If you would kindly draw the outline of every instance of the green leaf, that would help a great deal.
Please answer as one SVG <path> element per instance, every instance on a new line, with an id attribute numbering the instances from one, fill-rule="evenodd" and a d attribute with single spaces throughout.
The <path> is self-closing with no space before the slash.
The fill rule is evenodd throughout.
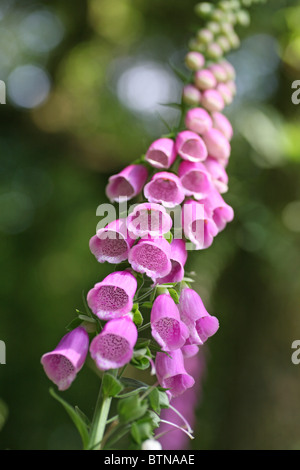
<path id="1" fill-rule="evenodd" d="M 82 320 L 78 317 L 74 319 L 66 326 L 66 330 L 68 331 L 72 331 L 73 330 L 82 324 Z"/>
<path id="2" fill-rule="evenodd" d="M 161 408 L 165 409 L 169 408 L 169 399 L 166 393 L 162 391 L 158 390 L 159 398 L 159 404 Z"/>
<path id="3" fill-rule="evenodd" d="M 139 420 L 139 421 L 132 423 L 131 431 L 131 435 L 137 444 L 141 445 L 143 441 L 147 439 L 152 437 L 152 427 L 151 423 L 147 420 L 146 421 L 142 420 Z"/>
<path id="4" fill-rule="evenodd" d="M 139 358 L 145 356 L 146 353 L 147 355 L 148 349 L 149 348 L 144 347 L 146 348 L 142 348 L 140 349 L 134 350 L 133 357 L 135 358 Z"/>
<path id="5" fill-rule="evenodd" d="M 179 304 L 179 296 L 176 290 L 174 289 L 169 289 L 169 293 L 172 298 L 176 304 Z"/>
<path id="6" fill-rule="evenodd" d="M 85 413 L 82 412 L 79 407 L 75 405 L 74 410 L 75 408 L 75 410 L 78 415 L 86 425 L 89 430 L 91 426 L 91 423 L 89 419 L 85 414 Z"/>
<path id="7" fill-rule="evenodd" d="M 155 412 L 160 413 L 161 410 L 160 405 L 160 399 L 159 392 L 157 388 L 156 388 L 152 390 L 152 391 L 148 396 L 151 408 L 155 411 Z"/>
<path id="8" fill-rule="evenodd" d="M 57 400 L 65 409 L 69 415 L 76 427 L 81 437 L 84 449 L 86 449 L 88 445 L 89 439 L 89 435 L 87 426 L 85 422 L 82 418 L 70 404 L 69 404 L 57 394 L 56 393 L 53 388 L 50 388 L 49 392 L 50 392 L 51 396 Z"/>
<path id="9" fill-rule="evenodd" d="M 161 106 L 169 107 L 172 108 L 181 110 L 182 106 L 180 103 L 176 103 L 172 102 L 170 103 L 157 103 Z"/>
<path id="10" fill-rule="evenodd" d="M 145 383 L 135 379 L 124 377 L 123 376 L 120 380 L 121 383 L 127 388 L 139 388 L 144 387 L 146 390 L 148 387 L 149 386 Z"/>
<path id="11" fill-rule="evenodd" d="M 142 401 L 138 395 L 134 395 L 127 398 L 119 400 L 118 405 L 118 411 L 120 423 L 127 423 L 133 421 L 135 421 L 144 415 L 148 409 L 148 405 L 146 401 Z"/>
<path id="12" fill-rule="evenodd" d="M 109 373 L 105 373 L 103 377 L 102 386 L 103 390 L 103 394 L 108 397 L 113 397 L 117 395 L 122 391 L 124 387 L 122 383 L 115 377 Z"/>
<path id="13" fill-rule="evenodd" d="M 141 304 L 142 307 L 147 308 L 152 308 L 153 305 L 152 302 L 145 302 Z"/>

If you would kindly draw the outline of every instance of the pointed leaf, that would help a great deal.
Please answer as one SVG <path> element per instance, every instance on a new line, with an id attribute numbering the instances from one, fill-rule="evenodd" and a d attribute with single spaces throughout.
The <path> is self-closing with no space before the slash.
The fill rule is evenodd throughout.
<path id="1" fill-rule="evenodd" d="M 108 397 L 113 397 L 117 395 L 122 391 L 124 387 L 122 383 L 115 377 L 109 373 L 105 373 L 103 377 L 102 387 L 103 389 L 103 394 Z"/>

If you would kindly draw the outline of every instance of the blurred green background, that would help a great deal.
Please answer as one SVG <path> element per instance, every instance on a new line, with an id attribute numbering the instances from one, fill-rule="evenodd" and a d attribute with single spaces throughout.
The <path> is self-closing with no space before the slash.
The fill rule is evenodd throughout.
<path id="1" fill-rule="evenodd" d="M 0 432 L 1 449 L 80 449 L 79 439 L 63 409 L 48 394 L 49 383 L 40 364 L 41 355 L 55 347 L 78 308 L 82 309 L 82 295 L 112 270 L 110 265 L 99 265 L 89 251 L 88 240 L 95 232 L 97 222 L 96 207 L 105 201 L 104 190 L 108 176 L 140 156 L 153 139 L 167 131 L 160 117 L 172 123 L 178 119 L 177 112 L 158 104 L 179 100 L 181 84 L 172 71 L 170 63 L 182 68 L 188 41 L 200 24 L 193 11 L 196 0 L 112 0 L 64 1 L 2 0 L 0 7 L 0 78 L 7 84 L 7 104 L 0 109 L 0 185 L 1 301 L 0 339 L 6 342 L 7 364 L 0 366 L 0 427 L 8 407 L 8 418 Z M 197 273 L 197 288 L 210 312 L 220 317 L 221 329 L 206 348 L 207 370 L 197 414 L 196 438 L 191 445 L 195 449 L 300 449 L 300 367 L 291 363 L 291 343 L 300 337 L 300 143 L 299 106 L 292 104 L 292 82 L 300 78 L 300 3 L 295 1 L 273 0 L 252 8 L 252 24 L 247 30 L 241 30 L 242 47 L 228 58 L 237 68 L 238 97 L 226 112 L 232 121 L 235 131 L 229 168 L 230 190 L 225 199 L 235 210 L 236 218 L 205 252 L 192 253 L 187 269 Z M 64 397 L 91 416 L 98 391 L 98 380 L 86 366 Z"/>

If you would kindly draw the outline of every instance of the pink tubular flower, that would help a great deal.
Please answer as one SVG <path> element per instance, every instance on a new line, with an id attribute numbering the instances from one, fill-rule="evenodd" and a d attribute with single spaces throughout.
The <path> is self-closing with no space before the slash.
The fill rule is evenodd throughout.
<path id="1" fill-rule="evenodd" d="M 210 116 L 207 111 L 202 108 L 192 108 L 187 112 L 185 120 L 186 127 L 191 131 L 200 134 L 207 132 L 211 127 L 212 129 L 212 120 Z"/>
<path id="2" fill-rule="evenodd" d="M 179 303 L 179 308 L 181 319 L 186 325 L 188 327 L 190 334 L 187 344 L 193 345 L 202 345 L 208 338 L 216 333 L 219 327 L 218 319 L 208 313 L 198 293 L 192 289 L 184 288 L 181 292 Z"/>
<path id="3" fill-rule="evenodd" d="M 185 62 L 187 66 L 190 70 L 196 71 L 200 69 L 204 66 L 205 62 L 205 58 L 204 57 L 201 53 L 192 51 L 188 53 L 185 58 Z"/>
<path id="4" fill-rule="evenodd" d="M 193 85 L 185 85 L 183 89 L 183 101 L 187 104 L 193 106 L 199 105 L 201 100 L 201 92 Z"/>
<path id="5" fill-rule="evenodd" d="M 173 140 L 168 138 L 162 138 L 153 142 L 146 153 L 146 161 L 154 167 L 157 168 L 168 168 L 174 163 L 176 156 L 175 145 Z"/>
<path id="6" fill-rule="evenodd" d="M 167 355 L 164 353 L 158 352 L 156 356 L 155 366 L 158 380 L 160 384 L 163 388 L 167 388 L 169 396 L 174 397 L 178 396 L 185 392 L 189 388 L 193 386 L 195 382 L 192 376 L 187 373 L 184 366 L 184 362 L 182 353 L 180 349 L 171 352 Z"/>
<path id="7" fill-rule="evenodd" d="M 107 320 L 121 317 L 127 314 L 131 311 L 133 304 L 133 300 L 137 286 L 137 282 L 135 277 L 127 271 L 118 271 L 110 274 L 101 282 L 96 284 L 88 293 L 87 298 L 87 302 L 93 313 L 99 317 L 100 319 Z"/>
<path id="8" fill-rule="evenodd" d="M 187 258 L 187 253 L 185 243 L 182 239 L 173 239 L 170 245 L 171 249 L 170 259 L 172 267 L 170 272 L 164 277 L 156 279 L 158 284 L 181 282 L 184 276 L 184 266 L 186 262 Z"/>
<path id="9" fill-rule="evenodd" d="M 199 350 L 199 348 L 197 345 L 191 344 L 185 344 L 181 349 L 182 353 L 184 358 L 189 358 L 193 357 L 198 354 Z"/>
<path id="10" fill-rule="evenodd" d="M 213 114 L 212 112 L 213 127 L 222 133 L 229 142 L 232 138 L 233 134 L 233 130 L 230 122 L 227 118 L 227 117 L 222 114 L 218 112 L 214 112 Z"/>
<path id="11" fill-rule="evenodd" d="M 197 87 L 201 90 L 205 90 L 213 88 L 217 85 L 217 82 L 215 77 L 211 71 L 207 69 L 203 69 L 198 71 L 195 73 L 195 83 Z"/>
<path id="12" fill-rule="evenodd" d="M 87 333 L 84 328 L 78 327 L 65 335 L 54 350 L 43 355 L 41 361 L 45 372 L 49 379 L 57 385 L 59 390 L 63 391 L 69 388 L 71 384 L 75 379 L 77 374 L 84 364 L 88 350 L 89 344 L 89 338 Z"/>
<path id="13" fill-rule="evenodd" d="M 151 203 L 142 203 L 134 208 L 133 212 L 128 216 L 127 223 L 128 231 L 136 237 L 144 237 L 154 238 L 159 237 L 171 230 L 172 224 L 172 219 L 163 206 L 159 204 Z"/>
<path id="14" fill-rule="evenodd" d="M 207 211 L 205 204 L 191 200 L 185 202 L 182 209 L 182 223 L 184 231 L 184 235 L 194 244 L 196 250 L 200 250 L 208 248 L 213 242 L 214 237 L 218 234 L 218 229 L 212 217 L 212 212 Z"/>
<path id="15" fill-rule="evenodd" d="M 103 263 L 106 261 L 110 263 L 117 264 L 127 259 L 129 251 L 134 242 L 134 239 L 130 237 L 127 230 L 126 219 L 119 219 L 110 223 L 104 228 L 99 230 L 96 235 L 91 238 L 89 243 L 90 249 L 98 261 L 98 262 Z"/>
<path id="16" fill-rule="evenodd" d="M 225 166 L 227 163 L 230 155 L 231 149 L 230 145 L 228 141 L 221 132 L 216 129 L 211 129 L 203 135 L 203 139 L 206 145 L 208 150 L 209 156 L 216 158 L 218 160 Z"/>
<path id="17" fill-rule="evenodd" d="M 185 195 L 190 196 L 194 196 L 195 199 L 200 199 L 204 197 L 208 194 L 212 187 L 211 176 L 205 165 L 199 162 L 195 163 L 186 161 L 183 161 L 180 165 L 178 171 L 179 176 L 181 180 L 182 185 L 184 189 Z"/>
<path id="18" fill-rule="evenodd" d="M 129 200 L 136 196 L 141 190 L 146 181 L 148 176 L 148 172 L 146 168 L 142 165 L 130 165 L 125 168 L 119 173 L 110 177 L 109 182 L 106 188 L 106 193 L 108 198 L 112 201 L 120 202 L 122 201 Z"/>
<path id="19" fill-rule="evenodd" d="M 160 172 L 155 174 L 149 183 L 147 183 L 144 189 L 144 194 L 147 200 L 152 203 L 159 203 L 168 208 L 172 208 L 182 203 L 185 197 L 183 189 L 179 178 L 175 174 L 167 172 Z"/>
<path id="20" fill-rule="evenodd" d="M 151 312 L 151 328 L 153 337 L 164 351 L 171 351 L 182 348 L 189 336 L 189 331 L 185 324 L 181 321 L 179 311 L 171 296 L 167 294 L 162 294 L 157 297 L 153 304 Z"/>
<path id="21" fill-rule="evenodd" d="M 204 163 L 204 165 L 211 177 L 212 182 L 215 188 L 220 193 L 224 193 L 228 191 L 228 176 L 223 166 L 215 159 L 211 157 L 208 157 Z"/>
<path id="22" fill-rule="evenodd" d="M 231 206 L 227 204 L 217 190 L 212 190 L 208 196 L 206 200 L 201 201 L 204 205 L 205 209 L 209 215 L 213 220 L 219 232 L 223 230 L 227 224 L 227 223 L 232 221 L 234 217 L 234 212 Z"/>
<path id="23" fill-rule="evenodd" d="M 189 161 L 196 162 L 200 162 L 205 160 L 207 156 L 207 149 L 201 137 L 195 133 L 190 131 L 182 131 L 177 135 L 176 142 L 176 152 L 180 155 L 182 159 Z"/>
<path id="24" fill-rule="evenodd" d="M 220 93 L 217 90 L 213 89 L 209 89 L 205 91 L 202 93 L 201 103 L 204 107 L 206 109 L 211 112 L 215 112 L 215 111 L 219 112 L 223 110 L 225 106 L 224 100 Z"/>
<path id="25" fill-rule="evenodd" d="M 137 329 L 135 325 L 129 317 L 123 317 L 123 318 L 111 320 L 106 323 L 102 331 L 92 341 L 90 347 L 91 356 L 100 370 L 116 369 L 121 367 L 130 362 L 133 354 L 133 349 L 136 343 L 138 335 Z"/>
<path id="26" fill-rule="evenodd" d="M 171 270 L 172 265 L 170 259 L 171 251 L 170 244 L 163 238 L 159 239 L 153 239 L 145 240 L 141 239 L 138 243 L 131 248 L 129 255 L 128 260 L 134 270 L 141 273 L 145 273 L 149 277 L 155 282 L 157 278 L 167 275 Z"/>

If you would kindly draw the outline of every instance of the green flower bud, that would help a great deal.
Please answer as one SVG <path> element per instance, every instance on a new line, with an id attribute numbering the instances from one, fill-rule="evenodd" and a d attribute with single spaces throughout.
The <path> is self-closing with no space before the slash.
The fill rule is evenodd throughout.
<path id="1" fill-rule="evenodd" d="M 197 52 L 204 53 L 206 50 L 206 45 L 200 42 L 195 38 L 192 38 L 189 42 L 188 46 L 191 51 L 195 51 Z"/>
<path id="2" fill-rule="evenodd" d="M 237 19 L 237 23 L 241 25 L 246 27 L 249 26 L 250 22 L 250 17 L 249 13 L 245 10 L 241 10 L 237 13 L 236 17 Z"/>
<path id="3" fill-rule="evenodd" d="M 204 44 L 208 44 L 213 41 L 214 37 L 213 33 L 208 29 L 200 29 L 197 33 L 197 37 L 198 41 Z"/>
<path id="4" fill-rule="evenodd" d="M 220 24 L 214 21 L 211 21 L 207 23 L 207 27 L 214 35 L 215 33 L 215 35 L 220 33 Z"/>
<path id="5" fill-rule="evenodd" d="M 199 16 L 203 18 L 209 18 L 212 13 L 214 10 L 214 5 L 210 4 L 212 3 L 205 2 L 204 2 L 197 4 L 195 7 L 195 13 Z"/>
<path id="6" fill-rule="evenodd" d="M 215 42 L 208 45 L 206 53 L 208 59 L 215 60 L 220 59 L 223 55 L 223 51 L 219 44 L 216 42 Z"/>
<path id="7" fill-rule="evenodd" d="M 226 53 L 230 51 L 231 49 L 231 45 L 228 39 L 225 35 L 221 35 L 216 39 L 216 43 L 220 46 L 223 52 Z"/>

